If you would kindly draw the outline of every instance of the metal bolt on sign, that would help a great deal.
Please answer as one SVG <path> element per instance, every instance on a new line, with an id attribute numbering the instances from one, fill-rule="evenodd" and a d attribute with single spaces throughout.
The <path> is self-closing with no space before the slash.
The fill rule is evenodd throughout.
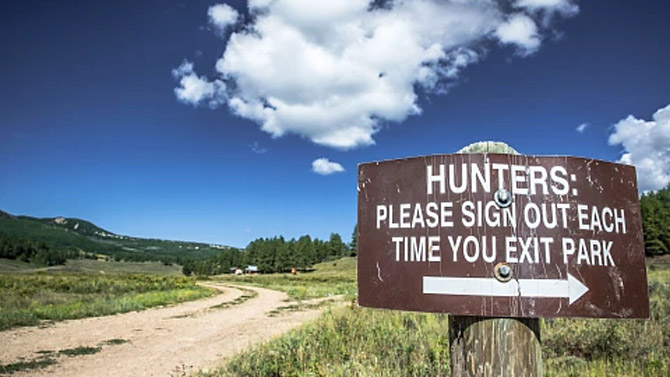
<path id="1" fill-rule="evenodd" d="M 494 275 L 497 280 L 501 282 L 509 282 L 513 277 L 513 270 L 509 264 L 505 263 L 502 262 L 497 264 L 494 268 Z"/>
<path id="2" fill-rule="evenodd" d="M 494 196 L 494 200 L 497 205 L 501 208 L 505 208 L 509 207 L 512 203 L 513 201 L 513 197 L 511 193 L 507 190 L 505 189 L 500 189 L 495 192 Z"/>

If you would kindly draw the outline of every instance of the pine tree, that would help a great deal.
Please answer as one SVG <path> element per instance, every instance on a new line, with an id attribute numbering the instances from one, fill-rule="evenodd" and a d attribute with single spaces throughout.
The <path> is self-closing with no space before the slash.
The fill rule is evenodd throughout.
<path id="1" fill-rule="evenodd" d="M 357 256 L 358 252 L 358 245 L 357 247 L 358 235 L 357 224 L 356 224 L 352 233 L 351 240 L 351 241 L 349 245 L 350 252 L 350 256 Z"/>
<path id="2" fill-rule="evenodd" d="M 274 268 L 275 272 L 284 272 L 289 270 L 294 267 L 295 267 L 292 244 L 294 243 L 294 239 L 289 242 L 285 242 L 278 244 L 275 257 L 275 263 Z"/>
<path id="3" fill-rule="evenodd" d="M 640 199 L 641 212 L 644 232 L 645 247 L 645 251 L 648 256 L 658 255 L 670 253 L 670 186 L 656 192 L 644 194 Z"/>
<path id="4" fill-rule="evenodd" d="M 330 238 L 328 245 L 329 251 L 329 256 L 333 259 L 341 257 L 345 255 L 346 247 L 341 238 L 339 234 L 335 233 L 331 233 Z"/>
<path id="5" fill-rule="evenodd" d="M 296 266 L 304 269 L 309 267 L 316 262 L 316 255 L 311 238 L 308 234 L 304 236 L 300 237 L 295 246 L 296 262 Z"/>

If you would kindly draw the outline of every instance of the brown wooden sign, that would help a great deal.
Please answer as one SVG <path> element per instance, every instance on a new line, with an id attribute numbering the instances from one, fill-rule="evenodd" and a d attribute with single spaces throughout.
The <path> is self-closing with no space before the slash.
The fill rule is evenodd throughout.
<path id="1" fill-rule="evenodd" d="M 631 166 L 575 157 L 546 157 L 499 154 L 454 154 L 429 156 L 361 164 L 358 171 L 358 298 L 360 306 L 426 312 L 441 312 L 464 315 L 515 317 L 559 317 L 648 318 L 649 310 L 641 219 L 635 169 Z"/>

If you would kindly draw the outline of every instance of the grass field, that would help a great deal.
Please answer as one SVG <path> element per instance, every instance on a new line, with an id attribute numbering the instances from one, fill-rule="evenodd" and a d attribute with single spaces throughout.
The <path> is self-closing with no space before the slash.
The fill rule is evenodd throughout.
<path id="1" fill-rule="evenodd" d="M 181 267 L 177 265 L 168 265 L 158 262 L 112 262 L 84 259 L 78 259 L 76 260 L 68 260 L 66 265 L 49 267 L 49 271 L 57 271 L 77 273 L 106 273 L 110 274 L 121 273 L 146 274 L 169 275 L 182 276 Z"/>
<path id="2" fill-rule="evenodd" d="M 0 331 L 13 327 L 42 324 L 43 322 L 106 315 L 143 309 L 156 306 L 187 301 L 209 296 L 213 293 L 210 289 L 197 286 L 194 279 L 183 277 L 137 274 L 91 274 L 56 272 L 42 272 L 38 273 L 22 273 L 0 274 Z"/>
<path id="3" fill-rule="evenodd" d="M 82 259 L 68 260 L 65 265 L 46 267 L 30 263 L 0 258 L 0 273 L 21 272 L 57 272 L 80 273 L 103 274 L 130 273 L 168 275 L 181 276 L 181 267 L 177 265 L 168 265 L 158 262 L 129 262 L 107 261 L 101 261 L 89 259 Z"/>
<path id="4" fill-rule="evenodd" d="M 223 275 L 212 277 L 213 280 L 223 282 L 246 284 L 278 290 L 285 292 L 293 299 L 300 300 L 338 295 L 343 295 L 348 299 L 354 299 L 356 295 L 356 258 L 343 258 L 336 261 L 317 264 L 314 271 L 295 275 L 287 274 L 245 275 L 241 276 Z"/>
<path id="5" fill-rule="evenodd" d="M 5 273 L 25 271 L 33 270 L 40 267 L 34 264 L 20 261 L 12 260 L 8 259 L 0 258 L 0 274 Z"/>
<path id="6" fill-rule="evenodd" d="M 355 304 L 329 310 L 317 320 L 270 342 L 233 358 L 218 370 L 198 373 L 200 376 L 449 376 L 448 316 L 443 315 L 398 312 L 358 308 Z M 542 320 L 542 330 L 545 377 L 615 376 L 638 377 L 670 376 L 670 265 L 666 259 L 651 261 L 649 269 L 649 285 L 652 317 L 649 321 L 635 320 L 604 320 L 570 319 Z M 293 292 L 295 298 L 322 296 L 355 289 L 355 260 L 349 259 L 341 262 L 320 264 L 315 272 L 295 276 L 273 275 L 245 277 L 236 281 Z"/>

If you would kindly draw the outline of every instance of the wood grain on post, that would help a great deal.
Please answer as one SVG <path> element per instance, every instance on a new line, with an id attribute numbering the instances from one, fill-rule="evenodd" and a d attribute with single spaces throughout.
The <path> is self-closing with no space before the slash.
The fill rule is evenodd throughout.
<path id="1" fill-rule="evenodd" d="M 503 318 L 453 316 L 449 316 L 450 357 L 451 377 L 542 377 L 542 360 L 540 327 L 538 319 Z M 461 149 L 459 153 L 505 153 L 518 154 L 515 150 L 506 144 L 495 142 L 483 142 L 470 145 Z"/>
<path id="2" fill-rule="evenodd" d="M 449 321 L 450 331 L 451 377 L 538 377 L 542 375 L 542 361 L 539 319 L 498 318 L 480 317 L 450 316 Z"/>

